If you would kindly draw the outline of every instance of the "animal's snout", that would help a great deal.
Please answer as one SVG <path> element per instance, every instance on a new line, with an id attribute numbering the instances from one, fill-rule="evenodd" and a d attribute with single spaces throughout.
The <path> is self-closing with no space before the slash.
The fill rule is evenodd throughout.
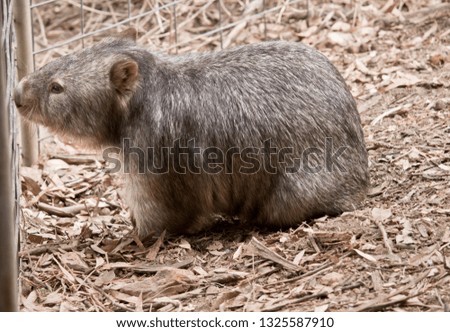
<path id="1" fill-rule="evenodd" d="M 27 78 L 26 80 L 25 78 L 21 80 L 14 90 L 14 100 L 16 107 L 20 108 L 21 107 L 24 105 L 24 90 L 27 83 Z"/>

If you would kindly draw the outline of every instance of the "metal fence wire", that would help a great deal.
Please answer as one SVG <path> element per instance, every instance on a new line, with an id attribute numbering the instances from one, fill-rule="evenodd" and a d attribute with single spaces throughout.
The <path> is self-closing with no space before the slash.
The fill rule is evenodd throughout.
<path id="1" fill-rule="evenodd" d="M 244 1 L 218 0 L 177 0 L 173 1 L 155 0 L 49 0 L 45 1 L 31 0 L 30 8 L 33 24 L 33 55 L 38 66 L 46 62 L 51 58 L 83 47 L 95 38 L 102 34 L 127 25 L 137 27 L 141 35 L 140 39 L 141 43 L 162 51 L 174 53 L 208 48 L 206 44 L 215 45 L 215 49 L 229 47 L 238 33 L 244 30 L 249 30 L 251 25 L 262 25 L 263 39 L 267 39 L 267 24 L 266 17 L 270 15 L 274 16 L 281 15 L 288 6 L 296 6 L 300 9 L 307 9 L 309 1 L 305 0 L 248 0 Z M 190 25 L 195 20 L 201 21 L 203 26 L 194 28 Z"/>
<path id="2" fill-rule="evenodd" d="M 16 118 L 11 96 L 15 81 L 15 64 L 13 22 L 11 0 L 3 0 L 0 4 L 0 116 L 0 200 L 2 208 L 0 219 L 0 311 L 10 311 L 17 310 L 17 236 L 19 216 L 19 210 L 20 182 L 18 176 L 18 151 Z"/>

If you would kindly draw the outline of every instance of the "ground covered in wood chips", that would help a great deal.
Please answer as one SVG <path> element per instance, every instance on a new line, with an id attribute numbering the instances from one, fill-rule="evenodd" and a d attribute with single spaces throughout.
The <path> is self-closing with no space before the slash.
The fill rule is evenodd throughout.
<path id="1" fill-rule="evenodd" d="M 216 1 L 194 0 L 176 6 L 177 32 L 174 38 L 174 11 L 170 8 L 135 22 L 141 31 L 140 43 L 160 50 L 178 42 L 178 52 L 221 48 L 268 39 L 301 41 L 317 48 L 329 57 L 342 73 L 358 103 L 370 158 L 371 188 L 363 209 L 332 218 L 323 218 L 297 228 L 275 231 L 241 226 L 238 221 L 224 221 L 213 230 L 193 236 L 161 236 L 142 243 L 133 234 L 127 209 L 120 196 L 120 179 L 106 172 L 104 163 L 99 157 L 43 137 L 42 146 L 46 148 L 37 167 L 22 169 L 20 276 L 21 310 L 29 311 L 449 311 L 450 300 L 450 2 L 428 0 L 396 1 L 311 1 L 308 12 L 303 2 L 291 4 L 285 1 L 265 1 L 267 7 L 275 10 L 260 17 L 262 1 L 246 2 L 222 1 L 222 9 Z M 36 49 L 42 49 L 76 35 L 80 9 L 75 1 L 68 1 L 47 10 L 37 8 L 34 14 Z M 86 33 L 126 17 L 126 1 L 84 2 Z M 37 65 L 82 46 L 77 43 L 37 55 Z M 218 27 L 219 15 L 222 20 L 221 26 L 230 25 L 222 34 L 199 35 Z M 133 0 L 133 13 L 144 9 Z"/>

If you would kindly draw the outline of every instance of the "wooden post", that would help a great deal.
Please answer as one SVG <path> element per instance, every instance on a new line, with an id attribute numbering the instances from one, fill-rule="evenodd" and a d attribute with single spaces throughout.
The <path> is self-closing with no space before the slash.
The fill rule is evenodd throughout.
<path id="1" fill-rule="evenodd" d="M 17 56 L 17 72 L 19 80 L 30 73 L 34 71 L 32 39 L 32 31 L 30 5 L 30 0 L 13 0 L 13 6 L 14 18 L 17 46 L 16 52 Z M 36 163 L 38 159 L 38 136 L 37 125 L 23 121 L 21 121 L 21 134 L 22 156 L 22 161 L 25 166 L 30 166 Z"/>
<path id="2" fill-rule="evenodd" d="M 18 294 L 17 291 L 17 241 L 15 229 L 15 197 L 13 187 L 13 153 L 13 137 L 10 118 L 11 114 L 10 109 L 10 103 L 11 99 L 8 93 L 8 72 L 15 69 L 11 67 L 13 62 L 9 56 L 6 44 L 11 42 L 10 35 L 3 34 L 10 29 L 4 29 L 7 25 L 10 0 L 3 0 L 0 4 L 0 115 L 0 200 L 1 204 L 0 221 L 0 311 L 16 311 Z M 9 55 L 12 56 L 12 51 Z"/>

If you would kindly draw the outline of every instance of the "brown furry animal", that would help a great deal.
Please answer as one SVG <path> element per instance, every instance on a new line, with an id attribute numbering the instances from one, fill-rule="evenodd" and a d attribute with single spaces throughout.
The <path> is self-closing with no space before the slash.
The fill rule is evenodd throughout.
<path id="1" fill-rule="evenodd" d="M 217 214 L 239 216 L 241 220 L 279 227 L 296 225 L 305 220 L 325 215 L 336 215 L 356 208 L 364 200 L 368 184 L 368 162 L 360 120 L 355 103 L 343 79 L 333 65 L 317 51 L 300 43 L 265 42 L 212 53 L 172 56 L 156 54 L 138 46 L 132 36 L 136 32 L 128 31 L 118 36 L 108 38 L 93 46 L 55 60 L 22 80 L 16 88 L 14 98 L 19 111 L 25 118 L 104 150 L 104 157 L 126 173 L 127 201 L 139 233 L 142 237 L 166 229 L 171 232 L 196 232 L 211 225 L 211 216 Z M 121 152 L 120 164 L 110 154 L 112 150 Z"/>

